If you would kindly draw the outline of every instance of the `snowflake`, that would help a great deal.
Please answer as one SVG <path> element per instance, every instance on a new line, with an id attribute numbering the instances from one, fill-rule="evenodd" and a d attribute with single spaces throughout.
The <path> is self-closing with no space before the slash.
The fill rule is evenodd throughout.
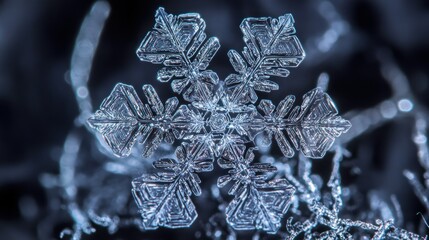
<path id="1" fill-rule="evenodd" d="M 214 71 L 206 69 L 220 47 L 219 41 L 215 36 L 206 40 L 205 22 L 198 14 L 192 13 L 177 15 L 168 14 L 160 7 L 155 14 L 156 23 L 153 30 L 146 35 L 137 51 L 140 60 L 165 65 L 156 75 L 159 82 L 171 82 L 172 90 L 181 95 L 188 104 L 179 105 L 179 99 L 173 96 L 163 103 L 151 85 L 144 85 L 142 89 L 148 103 L 143 103 L 132 86 L 119 83 L 101 105 L 99 110 L 88 119 L 89 126 L 101 134 L 114 155 L 121 157 L 128 156 L 137 140 L 141 141 L 143 158 L 151 156 L 163 142 L 171 144 L 180 141 L 175 153 L 177 157 L 157 160 L 152 164 L 159 172 L 144 175 L 132 181 L 132 193 L 143 219 L 142 223 L 143 229 L 156 229 L 161 226 L 171 228 L 189 227 L 197 217 L 196 209 L 191 199 L 192 195 L 201 195 L 199 172 L 212 172 L 215 159 L 219 167 L 229 170 L 227 175 L 218 178 L 217 187 L 231 186 L 228 194 L 235 196 L 225 210 L 227 223 L 237 230 L 257 229 L 271 233 L 277 233 L 283 217 L 289 207 L 296 190 L 286 179 L 270 179 L 268 173 L 276 171 L 275 167 L 267 163 L 254 163 L 254 154 L 257 138 L 265 145 L 270 145 L 273 138 L 285 157 L 291 158 L 296 150 L 310 158 L 322 158 L 337 138 L 351 127 L 351 123 L 337 115 L 337 109 L 329 96 L 317 88 L 305 94 L 301 105 L 293 107 L 295 96 L 287 96 L 276 106 L 269 100 L 263 99 L 258 102 L 257 92 L 270 92 L 280 88 L 270 77 L 288 77 L 290 67 L 297 67 L 305 57 L 304 51 L 295 33 L 294 22 L 291 13 L 278 17 L 245 18 L 240 26 L 246 46 L 241 54 L 233 49 L 228 52 L 229 59 L 236 73 L 231 74 L 222 82 Z"/>

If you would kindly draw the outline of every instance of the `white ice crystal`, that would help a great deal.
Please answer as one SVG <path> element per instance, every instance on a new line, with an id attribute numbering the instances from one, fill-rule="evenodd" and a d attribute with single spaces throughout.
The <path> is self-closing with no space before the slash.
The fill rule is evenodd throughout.
<path id="1" fill-rule="evenodd" d="M 147 34 L 137 51 L 140 60 L 165 65 L 158 71 L 157 80 L 161 82 L 171 81 L 173 91 L 180 94 L 188 103 L 180 105 L 178 98 L 172 97 L 163 103 L 151 85 L 143 85 L 143 92 L 147 101 L 141 101 L 133 87 L 121 83 L 117 84 L 110 95 L 103 102 L 99 110 L 88 119 L 89 126 L 101 134 L 115 155 L 121 157 L 128 156 L 137 140 L 143 145 L 142 155 L 147 158 L 164 142 L 171 144 L 178 140 L 175 159 L 159 159 L 152 164 L 159 172 L 144 175 L 132 181 L 132 193 L 143 219 L 143 229 L 155 229 L 161 226 L 172 228 L 189 227 L 197 217 L 196 208 L 191 199 L 192 194 L 197 196 L 201 194 L 199 173 L 212 171 L 215 159 L 219 167 L 229 170 L 228 175 L 218 177 L 218 188 L 232 183 L 229 193 L 235 197 L 226 208 L 226 221 L 236 230 L 256 229 L 276 234 L 297 190 L 287 179 L 269 179 L 266 173 L 276 171 L 275 167 L 267 163 L 254 163 L 254 148 L 257 135 L 263 138 L 263 144 L 270 145 L 273 138 L 285 157 L 291 158 L 296 150 L 310 158 L 322 158 L 337 138 L 351 127 L 350 122 L 340 117 L 331 98 L 318 87 L 303 96 L 302 105 L 293 107 L 296 97 L 287 95 L 276 107 L 269 99 L 258 100 L 257 91 L 270 92 L 280 88 L 270 77 L 288 77 L 290 67 L 297 67 L 305 57 L 304 51 L 295 33 L 294 22 L 291 13 L 278 17 L 245 18 L 240 26 L 246 46 L 241 54 L 233 49 L 228 52 L 229 59 L 236 73 L 231 74 L 222 82 L 214 71 L 206 69 L 220 47 L 218 39 L 213 37 L 206 40 L 204 20 L 196 13 L 182 14 L 177 16 L 166 13 L 162 7 L 156 11 L 154 29 Z M 336 187 L 334 178 L 331 185 Z"/>

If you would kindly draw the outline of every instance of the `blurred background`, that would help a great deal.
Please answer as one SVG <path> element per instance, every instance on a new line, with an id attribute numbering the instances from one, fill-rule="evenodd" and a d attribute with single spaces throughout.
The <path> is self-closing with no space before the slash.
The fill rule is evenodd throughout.
<path id="1" fill-rule="evenodd" d="M 96 49 L 88 82 L 94 108 L 98 107 L 117 82 L 133 85 L 138 91 L 143 84 L 152 83 L 163 101 L 174 94 L 169 87 L 156 81 L 158 66 L 140 62 L 134 53 L 141 41 L 154 24 L 154 13 L 160 5 L 173 14 L 197 12 L 206 20 L 206 35 L 219 37 L 221 48 L 209 66 L 223 79 L 233 71 L 227 56 L 228 49 L 241 50 L 244 45 L 239 25 L 244 17 L 279 16 L 286 13 L 293 13 L 298 36 L 307 54 L 299 68 L 292 69 L 289 78 L 276 80 L 281 90 L 268 94 L 259 94 L 260 98 L 270 98 L 276 103 L 291 93 L 298 98 L 322 81 L 329 79 L 328 92 L 345 118 L 351 119 L 372 109 L 379 110 L 380 117 L 371 122 L 354 125 L 350 135 L 343 140 L 353 155 L 343 163 L 342 174 L 344 185 L 354 186 L 364 199 L 372 194 L 390 197 L 393 193 L 402 207 L 404 226 L 417 232 L 422 217 L 415 213 L 426 211 L 403 174 L 403 169 L 410 169 L 421 176 L 425 170 L 419 164 L 416 147 L 412 140 L 415 122 L 414 114 L 403 113 L 389 99 L 401 99 L 405 97 L 423 109 L 429 105 L 429 0 L 377 0 L 325 1 L 311 0 L 295 1 L 273 0 L 210 1 L 109 1 L 110 11 Z M 65 139 L 76 124 L 79 111 L 69 77 L 72 53 L 82 23 L 95 1 L 87 0 L 60 1 L 2 0 L 0 4 L 0 233 L 1 239 L 57 239 L 62 230 L 74 226 L 58 194 L 47 189 L 43 182 L 46 177 L 60 173 L 59 162 Z M 121 229 L 112 236 L 102 227 L 92 236 L 84 236 L 83 239 L 171 239 L 174 235 L 176 239 L 206 238 L 205 230 L 211 211 L 216 211 L 216 202 L 204 203 L 204 199 L 195 203 L 200 216 L 190 229 L 174 230 L 162 230 L 142 233 L 135 227 Z M 329 176 L 330 167 L 318 160 L 313 168 L 326 180 Z M 218 175 L 204 177 L 202 187 L 208 191 Z M 90 142 L 93 136 L 81 128 L 77 133 Z"/>

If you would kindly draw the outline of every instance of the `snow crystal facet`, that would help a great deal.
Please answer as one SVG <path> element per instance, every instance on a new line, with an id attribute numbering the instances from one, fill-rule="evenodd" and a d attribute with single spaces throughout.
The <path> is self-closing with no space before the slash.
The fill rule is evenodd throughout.
<path id="1" fill-rule="evenodd" d="M 176 97 L 170 98 L 163 103 L 151 85 L 143 85 L 143 92 L 147 101 L 141 101 L 133 87 L 119 83 L 103 102 L 100 108 L 88 121 L 90 127 L 101 134 L 114 154 L 120 157 L 128 156 L 137 138 L 143 144 L 142 156 L 149 157 L 162 142 L 172 144 L 177 138 L 181 144 L 176 150 L 176 158 L 160 159 L 152 164 L 159 172 L 144 175 L 132 181 L 132 193 L 143 219 L 142 225 L 144 229 L 155 229 L 161 226 L 170 228 L 189 227 L 197 217 L 197 210 L 190 197 L 201 194 L 199 173 L 212 171 L 215 159 L 221 168 L 229 170 L 228 175 L 219 177 L 217 187 L 230 186 L 228 193 L 235 196 L 225 210 L 225 217 L 230 226 L 238 230 L 257 229 L 276 234 L 281 224 L 281 220 L 289 207 L 296 189 L 286 179 L 270 178 L 266 174 L 277 170 L 271 164 L 254 162 L 255 138 L 260 135 L 266 144 L 270 144 L 273 138 L 285 157 L 292 157 L 296 149 L 309 158 L 322 158 L 337 138 L 351 127 L 350 122 L 338 116 L 338 112 L 330 97 L 320 89 L 316 88 L 304 95 L 302 105 L 293 107 L 296 98 L 289 95 L 276 106 L 270 100 L 262 99 L 256 107 L 258 90 L 266 93 L 280 88 L 270 77 L 288 77 L 290 67 L 297 67 L 306 55 L 295 33 L 293 16 L 289 14 L 275 18 L 265 17 L 244 19 L 240 26 L 246 46 L 241 54 L 234 50 L 228 51 L 228 57 L 236 73 L 230 74 L 224 81 L 220 80 L 215 72 L 206 69 L 220 47 L 218 39 L 213 37 L 206 40 L 204 20 L 197 14 L 182 14 L 177 16 L 166 13 L 162 7 L 156 11 L 154 29 L 147 34 L 137 51 L 140 60 L 165 65 L 158 71 L 157 80 L 161 82 L 171 82 L 172 89 L 190 103 L 180 105 Z"/>

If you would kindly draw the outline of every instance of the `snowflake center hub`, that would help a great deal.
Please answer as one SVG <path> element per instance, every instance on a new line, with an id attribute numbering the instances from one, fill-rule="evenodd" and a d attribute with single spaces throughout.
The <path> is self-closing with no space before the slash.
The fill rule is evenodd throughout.
<path id="1" fill-rule="evenodd" d="M 187 76 L 191 81 L 195 82 L 200 75 L 200 73 L 199 68 L 197 63 L 191 63 L 189 66 L 189 70 L 187 74 Z"/>
<path id="2" fill-rule="evenodd" d="M 241 181 L 246 184 L 251 182 L 251 179 L 254 175 L 254 173 L 248 169 L 249 166 L 242 164 L 240 164 L 237 166 L 236 179 Z"/>
<path id="3" fill-rule="evenodd" d="M 225 130 L 225 129 L 228 124 L 228 118 L 225 113 L 216 113 L 212 115 L 209 121 L 210 127 L 211 125 L 212 130 L 217 131 L 221 131 Z"/>

